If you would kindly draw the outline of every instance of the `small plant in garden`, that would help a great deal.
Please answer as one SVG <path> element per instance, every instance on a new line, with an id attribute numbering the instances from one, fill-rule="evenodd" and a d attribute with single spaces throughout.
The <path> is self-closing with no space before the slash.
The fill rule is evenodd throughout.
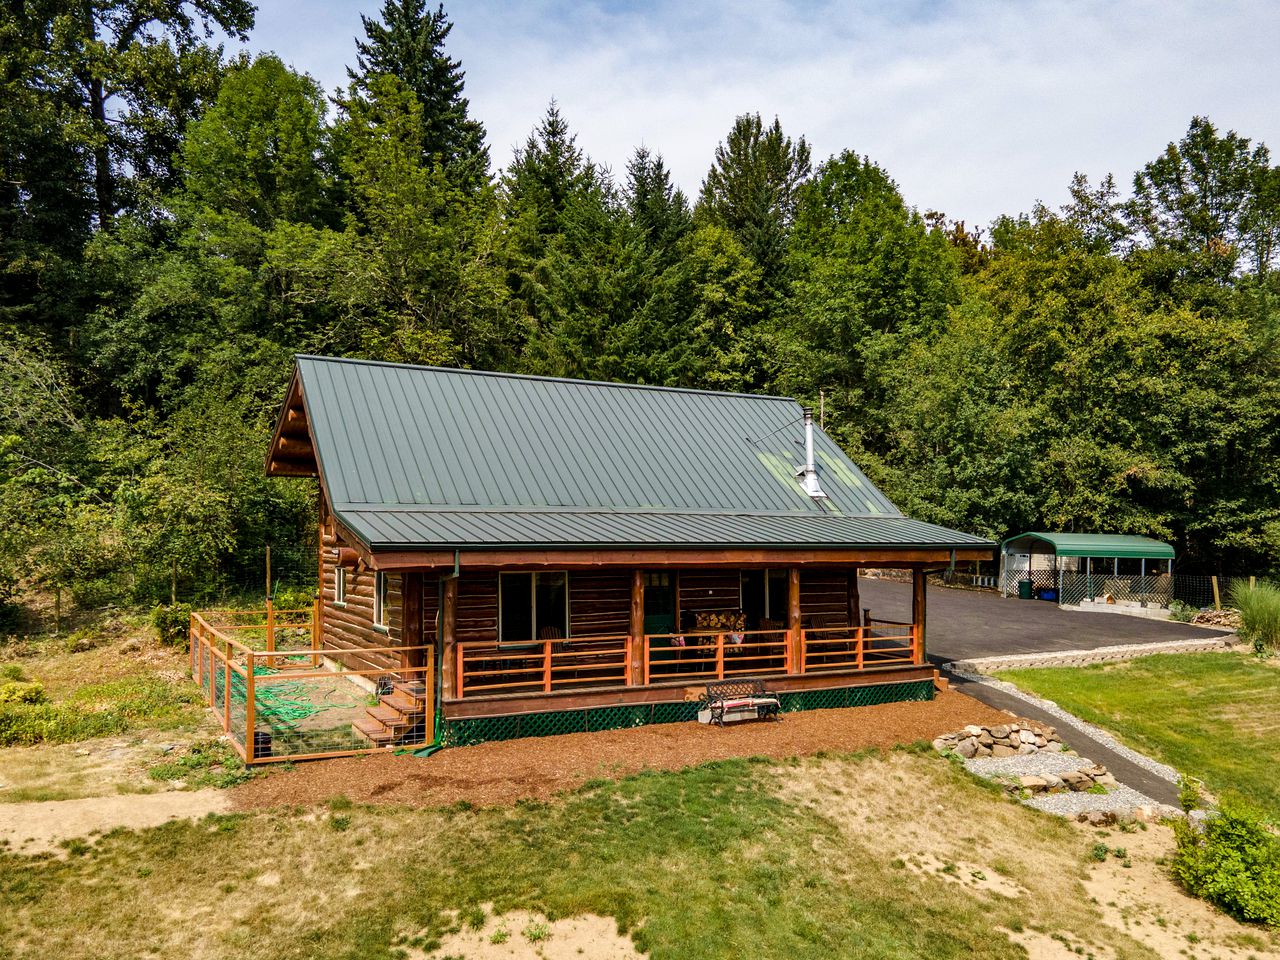
<path id="1" fill-rule="evenodd" d="M 1169 610 L 1169 619 L 1173 621 L 1188 623 L 1192 621 L 1199 612 L 1198 608 L 1179 600 L 1174 600 L 1170 603 Z"/>
<path id="2" fill-rule="evenodd" d="M 1106 844 L 1098 843 L 1092 847 L 1089 858 L 1096 862 L 1105 862 L 1109 854 L 1109 848 Z"/>
<path id="3" fill-rule="evenodd" d="M 499 945 L 506 943 L 510 937 L 510 931 L 505 927 L 498 927 L 490 937 L 490 944 Z"/>
<path id="4" fill-rule="evenodd" d="M 151 766 L 147 772 L 151 778 L 162 782 L 183 781 L 188 788 L 207 787 L 227 788 L 245 782 L 255 775 L 244 765 L 240 758 L 226 742 L 218 740 L 193 742 L 185 754 Z"/>
<path id="5" fill-rule="evenodd" d="M 1239 582 L 1233 585 L 1230 594 L 1232 604 L 1240 613 L 1241 625 L 1238 631 L 1240 637 L 1252 645 L 1255 653 L 1260 656 L 1270 656 L 1280 651 L 1280 587 L 1264 581 L 1251 586 L 1247 583 Z"/>

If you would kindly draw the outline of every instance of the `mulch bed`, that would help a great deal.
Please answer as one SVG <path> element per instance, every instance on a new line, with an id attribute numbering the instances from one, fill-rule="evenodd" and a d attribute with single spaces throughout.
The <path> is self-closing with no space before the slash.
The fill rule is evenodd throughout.
<path id="1" fill-rule="evenodd" d="M 673 770 L 721 759 L 751 756 L 785 758 L 823 752 L 844 753 L 925 741 L 967 725 L 1008 722 L 1008 715 L 955 691 L 941 691 L 932 702 L 908 702 L 787 714 L 781 722 L 746 722 L 720 728 L 692 723 L 659 724 L 629 729 L 510 740 L 444 750 L 426 759 L 384 753 L 303 763 L 290 771 L 277 771 L 233 789 L 232 805 L 243 810 L 289 805 L 314 805 L 342 794 L 355 802 L 439 806 L 464 801 L 480 806 L 510 804 L 522 798 L 546 799 L 598 777 L 618 778 L 647 769 Z"/>

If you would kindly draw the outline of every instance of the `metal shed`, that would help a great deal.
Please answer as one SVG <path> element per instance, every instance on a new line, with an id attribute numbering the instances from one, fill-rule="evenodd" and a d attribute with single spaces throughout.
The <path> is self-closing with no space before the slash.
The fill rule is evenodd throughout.
<path id="1" fill-rule="evenodd" d="M 1028 532 L 1004 540 L 1001 549 L 1001 589 L 1003 595 L 1052 600 L 1062 605 L 1078 605 L 1099 602 L 1166 607 L 1172 599 L 1171 573 L 1175 553 L 1171 544 L 1137 535 Z"/>

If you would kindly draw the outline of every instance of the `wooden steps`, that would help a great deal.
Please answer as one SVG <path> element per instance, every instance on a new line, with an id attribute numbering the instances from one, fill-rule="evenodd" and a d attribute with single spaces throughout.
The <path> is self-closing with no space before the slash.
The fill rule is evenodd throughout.
<path id="1" fill-rule="evenodd" d="M 399 744 L 421 727 L 428 710 L 428 690 L 421 681 L 407 682 L 393 682 L 390 693 L 380 695 L 378 705 L 368 708 L 365 717 L 353 721 L 353 730 L 376 746 L 393 746 Z M 420 737 L 416 742 L 422 742 Z"/>

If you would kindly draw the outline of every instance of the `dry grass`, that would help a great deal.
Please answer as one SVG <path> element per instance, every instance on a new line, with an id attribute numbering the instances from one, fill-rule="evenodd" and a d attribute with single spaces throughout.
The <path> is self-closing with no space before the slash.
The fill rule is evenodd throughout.
<path id="1" fill-rule="evenodd" d="M 1105 925 L 1104 905 L 1091 902 L 1085 888 L 1091 834 L 1012 803 L 935 756 L 900 751 L 849 758 L 715 763 L 679 772 L 651 773 L 581 789 L 556 801 L 484 809 L 372 807 L 334 800 L 326 810 L 277 809 L 110 835 L 62 860 L 41 860 L 0 854 L 0 945 L 0 956 L 59 956 L 61 960 L 122 956 L 286 958 L 441 956 L 472 927 L 499 928 L 494 918 L 528 910 L 555 922 L 570 917 L 602 916 L 655 959 L 755 955 L 827 958 L 856 942 L 866 958 L 1019 958 L 1025 947 L 1046 958 L 1065 942 L 1107 960 L 1155 960 L 1142 935 Z M 1170 886 L 1151 861 L 1133 864 Z"/>

